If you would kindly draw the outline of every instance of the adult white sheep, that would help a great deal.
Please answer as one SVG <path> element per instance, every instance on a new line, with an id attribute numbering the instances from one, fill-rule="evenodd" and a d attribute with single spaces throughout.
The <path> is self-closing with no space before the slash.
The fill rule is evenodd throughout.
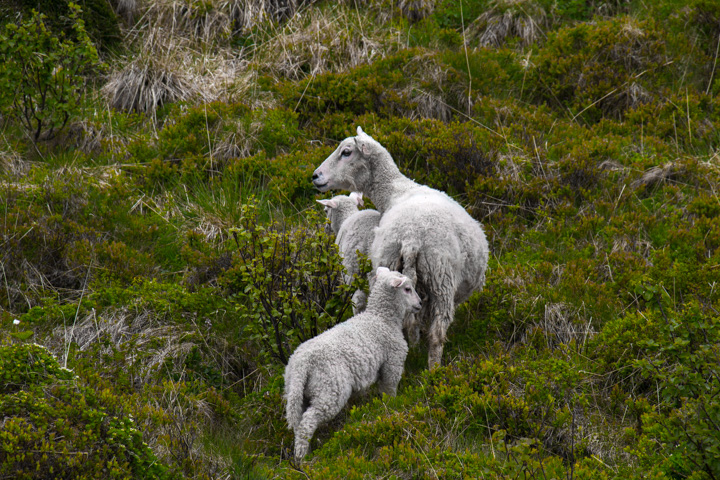
<path id="1" fill-rule="evenodd" d="M 407 313 L 420 311 L 421 301 L 408 278 L 400 273 L 379 267 L 369 296 L 367 310 L 301 344 L 290 357 L 285 372 L 286 419 L 295 436 L 295 459 L 301 459 L 309 452 L 309 442 L 318 426 L 334 418 L 345 405 L 353 392 L 364 390 L 377 382 L 379 391 L 394 396 L 401 378 L 408 349 L 407 343 L 402 335 L 402 321 Z"/>
<path id="2" fill-rule="evenodd" d="M 456 306 L 467 299 L 473 291 L 482 289 L 489 256 L 489 247 L 482 227 L 454 200 L 445 193 L 417 183 L 406 177 L 401 173 L 387 150 L 358 127 L 357 136 L 346 138 L 339 146 L 315 171 L 312 178 L 316 188 L 323 192 L 334 189 L 361 191 L 370 198 L 382 216 L 371 250 L 372 267 L 384 266 L 405 271 L 402 265 L 402 250 L 409 245 L 417 244 L 416 269 L 418 290 L 427 301 L 418 316 L 428 333 L 428 362 L 430 369 L 440 363 L 448 327 L 452 323 Z"/>
<path id="3" fill-rule="evenodd" d="M 336 235 L 336 242 L 346 273 L 342 275 L 345 283 L 350 284 L 354 275 L 360 274 L 360 268 L 357 251 L 369 256 L 375 233 L 374 229 L 379 225 L 380 213 L 372 209 L 358 210 L 363 204 L 362 193 L 352 192 L 349 196 L 339 195 L 329 199 L 316 200 L 324 206 L 326 215 L 330 221 L 330 228 Z M 367 294 L 361 290 L 357 290 L 353 296 L 353 313 L 358 313 L 364 310 L 367 300 Z"/>

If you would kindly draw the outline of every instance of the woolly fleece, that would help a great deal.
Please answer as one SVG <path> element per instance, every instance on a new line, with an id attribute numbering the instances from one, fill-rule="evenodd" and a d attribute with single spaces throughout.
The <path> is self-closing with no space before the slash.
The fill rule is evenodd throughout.
<path id="1" fill-rule="evenodd" d="M 295 458 L 300 460 L 308 453 L 310 440 L 318 426 L 334 418 L 345 405 L 352 393 L 366 389 L 376 382 L 380 391 L 395 396 L 409 348 L 402 334 L 402 320 L 407 313 L 419 311 L 421 302 L 408 277 L 384 268 L 379 268 L 369 296 L 367 310 L 301 344 L 291 356 L 285 370 L 285 385 L 286 417 L 289 427 L 295 432 Z"/>
<path id="2" fill-rule="evenodd" d="M 360 191 L 370 198 L 382 215 L 371 250 L 371 257 L 374 268 L 385 266 L 396 269 L 402 266 L 402 249 L 412 245 L 416 250 L 416 272 L 403 271 L 411 276 L 416 273 L 418 289 L 427 300 L 418 316 L 420 322 L 427 330 L 429 348 L 428 363 L 431 368 L 440 363 L 447 330 L 452 322 L 456 305 L 466 300 L 472 292 L 481 290 L 484 285 L 489 253 L 489 247 L 481 225 L 468 214 L 463 207 L 445 193 L 416 183 L 401 173 L 387 150 L 358 127 L 357 136 L 346 138 L 339 146 L 314 172 L 313 183 L 321 191 L 340 189 Z"/>

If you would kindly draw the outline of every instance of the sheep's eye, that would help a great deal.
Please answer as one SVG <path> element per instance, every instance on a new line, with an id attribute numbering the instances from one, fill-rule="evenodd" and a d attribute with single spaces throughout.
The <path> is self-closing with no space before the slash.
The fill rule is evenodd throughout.
<path id="1" fill-rule="evenodd" d="M 346 149 L 341 152 L 341 157 L 349 157 L 351 154 L 352 153 L 350 149 Z"/>
<path id="2" fill-rule="evenodd" d="M 411 292 L 411 288 L 409 287 L 405 287 L 405 292 L 409 293 Z"/>

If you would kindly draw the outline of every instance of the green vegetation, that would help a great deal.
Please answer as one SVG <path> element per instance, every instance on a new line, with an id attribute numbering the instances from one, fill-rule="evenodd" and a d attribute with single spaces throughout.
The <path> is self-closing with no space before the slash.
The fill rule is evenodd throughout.
<path id="1" fill-rule="evenodd" d="M 0 478 L 525 478 L 720 479 L 720 135 L 719 8 L 714 1 L 634 1 L 467 0 L 334 2 L 101 0 L 72 4 L 62 1 L 36 2 L 37 14 L 17 0 L 17 11 L 0 7 L 0 246 Z M 441 368 L 427 372 L 425 346 L 411 348 L 397 398 L 380 397 L 374 390 L 353 399 L 337 419 L 317 432 L 305 464 L 289 461 L 293 438 L 283 419 L 283 363 L 299 343 L 351 315 L 349 297 L 356 287 L 339 284 L 340 261 L 309 180 L 313 169 L 358 125 L 388 148 L 407 176 L 452 194 L 485 226 L 492 252 L 486 287 L 457 309 Z"/>

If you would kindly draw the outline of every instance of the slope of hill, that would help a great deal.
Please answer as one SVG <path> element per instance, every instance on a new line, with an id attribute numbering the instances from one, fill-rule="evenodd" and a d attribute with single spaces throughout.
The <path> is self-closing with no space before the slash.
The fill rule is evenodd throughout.
<path id="1" fill-rule="evenodd" d="M 76 8 L 63 0 L 43 0 L 37 17 L 23 1 L 1 6 L 0 89 L 0 233 L 0 478 L 669 478 L 720 479 L 720 219 L 719 100 L 720 5 L 713 1 L 407 0 L 318 1 L 268 0 L 95 0 Z M 339 418 L 316 433 L 308 460 L 299 466 L 289 459 L 293 440 L 282 416 L 282 364 L 299 343 L 352 314 L 349 302 L 355 287 L 339 285 L 340 264 L 310 181 L 311 171 L 358 125 L 389 149 L 404 174 L 455 196 L 485 228 L 492 248 L 486 288 L 458 308 L 441 367 L 427 372 L 425 346 L 412 348 L 397 398 L 380 397 L 375 391 L 353 399 Z"/>

